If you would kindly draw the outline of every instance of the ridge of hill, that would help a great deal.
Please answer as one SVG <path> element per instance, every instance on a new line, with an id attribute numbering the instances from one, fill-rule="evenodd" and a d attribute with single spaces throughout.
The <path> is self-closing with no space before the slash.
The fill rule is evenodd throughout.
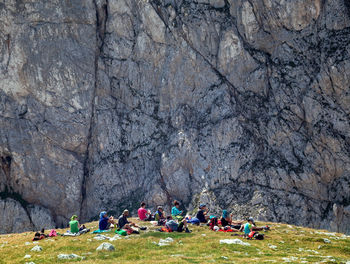
<path id="1" fill-rule="evenodd" d="M 148 227 L 146 231 L 141 231 L 141 235 L 132 235 L 125 237 L 115 236 L 114 229 L 109 233 L 104 233 L 106 240 L 96 240 L 97 235 L 89 233 L 74 237 L 55 237 L 32 242 L 33 232 L 14 234 L 0 235 L 0 263 L 65 263 L 80 262 L 85 264 L 92 263 L 209 263 L 345 263 L 350 264 L 350 236 L 342 234 L 278 223 L 266 223 L 272 227 L 270 231 L 264 232 L 265 240 L 248 240 L 235 233 L 213 232 L 206 226 L 191 226 L 192 233 L 163 233 L 156 231 L 157 228 L 148 223 L 141 224 Z M 95 250 L 104 242 L 110 243 L 115 247 L 115 251 L 99 251 Z M 251 245 L 227 244 L 220 243 L 225 239 L 238 239 Z M 77 254 L 76 259 L 58 259 L 59 254 Z M 98 222 L 91 222 L 86 224 L 87 228 L 97 229 Z M 167 245 L 161 247 L 159 241 L 170 237 Z M 37 252 L 30 251 L 35 246 L 41 246 L 43 251 Z M 57 232 L 65 232 L 63 228 Z M 267 224 L 261 222 L 257 225 Z"/>

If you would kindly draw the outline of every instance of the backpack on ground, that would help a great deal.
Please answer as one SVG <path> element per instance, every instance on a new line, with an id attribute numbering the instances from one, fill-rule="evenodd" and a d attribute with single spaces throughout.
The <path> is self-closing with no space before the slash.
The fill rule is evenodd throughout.
<path id="1" fill-rule="evenodd" d="M 127 236 L 127 231 L 122 229 L 118 230 L 116 230 L 115 233 L 120 235 L 123 236 Z"/>
<path id="2" fill-rule="evenodd" d="M 49 234 L 49 237 L 56 237 L 57 235 L 57 233 L 55 229 L 52 229 Z"/>

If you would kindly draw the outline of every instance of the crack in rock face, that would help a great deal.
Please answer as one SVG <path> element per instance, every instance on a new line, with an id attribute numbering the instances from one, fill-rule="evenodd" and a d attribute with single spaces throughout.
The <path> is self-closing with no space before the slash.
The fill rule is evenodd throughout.
<path id="1" fill-rule="evenodd" d="M 32 3 L 10 0 L 0 4 L 0 196 L 0 221 L 10 223 L 0 227 L 0 233 L 66 226 L 71 215 L 79 214 L 81 221 L 96 219 L 100 211 L 106 210 L 117 217 L 126 207 L 133 213 L 144 200 L 152 209 L 161 204 L 168 210 L 173 199 L 179 200 L 183 209 L 193 213 L 201 202 L 207 203 L 213 214 L 221 214 L 222 208 L 232 211 L 236 218 L 252 216 L 260 220 L 278 221 L 349 233 L 350 227 L 350 7 L 347 1 L 237 0 L 164 1 L 108 0 L 82 1 L 37 1 Z M 24 220 L 17 226 L 11 224 L 10 215 Z"/>

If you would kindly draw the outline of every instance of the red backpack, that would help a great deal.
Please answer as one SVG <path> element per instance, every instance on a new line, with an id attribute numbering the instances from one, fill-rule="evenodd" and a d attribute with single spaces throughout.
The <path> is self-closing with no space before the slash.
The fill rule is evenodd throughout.
<path id="1" fill-rule="evenodd" d="M 49 237 L 56 237 L 57 235 L 57 233 L 55 229 L 52 229 L 49 234 Z"/>

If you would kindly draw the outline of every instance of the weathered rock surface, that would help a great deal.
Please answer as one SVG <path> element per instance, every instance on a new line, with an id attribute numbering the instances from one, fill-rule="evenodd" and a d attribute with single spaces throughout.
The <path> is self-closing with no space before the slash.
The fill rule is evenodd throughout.
<path id="1" fill-rule="evenodd" d="M 107 242 L 103 242 L 100 246 L 98 246 L 96 250 L 99 251 L 115 251 L 115 247 L 112 244 Z"/>
<path id="2" fill-rule="evenodd" d="M 25 2 L 0 0 L 0 187 L 1 233 L 36 228 L 46 223 L 64 226 L 72 214 L 79 214 L 84 221 L 95 217 L 103 208 L 119 214 L 124 208 L 135 209 L 142 199 L 152 206 L 170 203 L 172 199 L 178 199 L 191 211 L 200 201 L 207 202 L 213 212 L 226 208 L 233 211 L 238 218 L 251 215 L 263 220 L 280 221 L 350 233 L 350 5 L 347 1 L 293 0 L 227 0 L 162 0 L 68 1 L 58 0 Z M 22 220 L 20 226 L 13 229 L 10 221 L 9 213 Z"/>

